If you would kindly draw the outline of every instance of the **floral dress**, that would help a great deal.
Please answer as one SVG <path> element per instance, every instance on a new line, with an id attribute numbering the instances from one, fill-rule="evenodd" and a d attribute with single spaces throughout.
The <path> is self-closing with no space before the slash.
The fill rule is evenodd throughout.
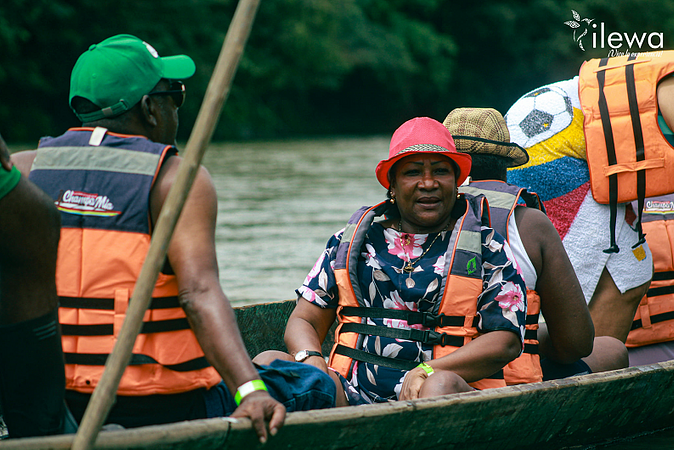
<path id="1" fill-rule="evenodd" d="M 365 238 L 358 263 L 357 272 L 365 306 L 413 311 L 429 311 L 442 297 L 440 290 L 446 255 L 451 233 L 446 231 L 428 234 L 408 234 L 374 223 Z M 518 335 L 523 343 L 526 314 L 525 286 L 510 248 L 503 238 L 491 228 L 481 227 L 483 291 L 477 299 L 478 331 L 510 330 Z M 350 404 L 358 404 L 397 400 L 407 371 L 356 361 L 349 381 L 342 379 Z M 330 238 L 324 251 L 297 292 L 299 296 L 322 308 L 337 308 L 339 295 L 334 273 L 335 258 L 343 230 Z M 429 361 L 432 357 L 432 346 L 414 341 L 376 336 L 364 336 L 362 350 L 378 355 L 418 362 Z M 418 324 L 409 325 L 405 320 L 368 318 L 367 324 L 406 329 L 414 328 L 424 330 L 428 328 Z M 413 263 L 414 271 L 410 274 L 402 269 L 409 262 Z"/>

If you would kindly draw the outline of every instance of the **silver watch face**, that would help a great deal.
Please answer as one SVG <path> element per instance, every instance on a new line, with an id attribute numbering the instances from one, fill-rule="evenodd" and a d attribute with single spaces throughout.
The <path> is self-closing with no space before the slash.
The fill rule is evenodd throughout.
<path id="1" fill-rule="evenodd" d="M 307 359 L 308 355 L 306 350 L 302 350 L 298 352 L 297 352 L 295 356 L 295 360 L 298 362 L 301 362 Z"/>

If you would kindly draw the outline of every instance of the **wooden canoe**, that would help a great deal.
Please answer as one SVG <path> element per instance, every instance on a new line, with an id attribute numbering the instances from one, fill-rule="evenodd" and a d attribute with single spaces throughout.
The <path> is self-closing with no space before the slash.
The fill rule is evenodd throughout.
<path id="1" fill-rule="evenodd" d="M 674 427 L 674 361 L 663 363 L 553 381 L 411 401 L 294 413 L 288 414 L 285 426 L 264 446 L 260 445 L 247 420 L 211 419 L 125 430 L 103 432 L 99 435 L 95 449 L 256 449 L 384 449 L 403 448 L 426 449 L 476 449 L 481 450 L 580 448 L 663 429 Z M 254 355 L 266 349 L 284 350 L 283 332 L 287 318 L 294 306 L 293 300 L 237 308 L 237 319 L 250 353 Z M 2 441 L 0 449 L 69 449 L 73 435 Z"/>

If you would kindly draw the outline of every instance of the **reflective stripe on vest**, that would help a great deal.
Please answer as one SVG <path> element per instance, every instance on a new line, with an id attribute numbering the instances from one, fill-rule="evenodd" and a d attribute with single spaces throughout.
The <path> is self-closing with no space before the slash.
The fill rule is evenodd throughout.
<path id="1" fill-rule="evenodd" d="M 664 51 L 657 57 L 637 57 L 633 54 L 621 57 L 594 59 L 585 62 L 580 70 L 579 95 L 584 118 L 584 130 L 592 193 L 596 202 L 610 205 L 610 227 L 611 239 L 610 246 L 605 252 L 619 252 L 615 237 L 615 226 L 617 218 L 617 204 L 638 200 L 639 220 L 645 198 L 674 192 L 674 178 L 670 175 L 674 170 L 674 151 L 663 136 L 657 121 L 658 110 L 656 90 L 658 82 L 668 74 L 674 72 L 674 51 Z M 638 221 L 639 241 L 635 246 L 641 245 L 645 240 Z"/>
<path id="2" fill-rule="evenodd" d="M 653 256 L 654 274 L 649 290 L 638 306 L 632 326 L 626 342 L 626 347 L 637 347 L 674 340 L 674 263 L 672 253 L 674 249 L 674 195 L 646 199 L 643 217 L 643 226 L 648 244 Z"/>
<path id="3" fill-rule="evenodd" d="M 544 207 L 537 194 L 529 193 L 525 189 L 497 180 L 492 181 L 471 181 L 468 186 L 460 186 L 459 191 L 476 195 L 483 194 L 487 199 L 489 205 L 492 228 L 509 242 L 508 223 L 521 197 L 527 206 L 544 211 Z M 524 347 L 524 352 L 504 368 L 504 377 L 508 385 L 518 384 L 542 381 L 542 372 L 538 350 L 539 342 L 537 338 L 538 322 L 540 310 L 540 298 L 536 291 L 527 289 L 527 314 Z"/>
<path id="4" fill-rule="evenodd" d="M 172 147 L 154 143 L 142 137 L 105 133 L 99 145 L 89 145 L 94 129 L 81 128 L 70 130 L 60 137 L 42 139 L 29 178 L 51 196 L 62 214 L 62 226 L 56 273 L 57 290 L 60 297 L 59 319 L 62 329 L 62 341 L 66 364 L 66 388 L 86 393 L 92 392 L 101 376 L 105 362 L 115 343 L 123 322 L 128 305 L 150 243 L 149 197 L 152 186 L 162 162 Z M 155 285 L 151 305 L 144 315 L 141 333 L 136 340 L 130 365 L 123 374 L 118 391 L 118 395 L 144 395 L 177 393 L 215 385 L 220 379 L 216 371 L 209 366 L 178 302 L 178 291 L 175 276 L 160 274 Z"/>
<path id="5" fill-rule="evenodd" d="M 365 317 L 384 317 L 388 314 L 381 308 L 365 308 L 356 273 L 360 249 L 375 217 L 385 214 L 389 206 L 387 201 L 370 208 L 362 208 L 351 217 L 343 234 L 335 259 L 335 275 L 339 292 L 339 305 L 337 312 L 339 323 L 335 333 L 335 344 L 331 352 L 329 365 L 349 380 L 352 374 L 354 359 L 406 370 L 413 368 L 418 362 L 402 361 L 370 354 L 361 350 L 364 334 L 395 335 L 406 333 L 406 339 L 421 341 L 433 345 L 433 360 L 453 352 L 477 336 L 477 298 L 482 291 L 481 270 L 473 270 L 481 266 L 481 225 L 489 225 L 488 212 L 484 208 L 484 198 L 463 197 L 459 200 L 466 203 L 466 211 L 458 220 L 449 242 L 443 279 L 441 287 L 444 296 L 429 315 L 419 315 L 414 320 L 424 321 L 433 320 L 437 322 L 432 330 L 411 330 L 383 329 L 388 327 L 371 327 L 365 324 Z M 469 384 L 481 389 L 506 386 L 500 371 L 491 377 Z"/>

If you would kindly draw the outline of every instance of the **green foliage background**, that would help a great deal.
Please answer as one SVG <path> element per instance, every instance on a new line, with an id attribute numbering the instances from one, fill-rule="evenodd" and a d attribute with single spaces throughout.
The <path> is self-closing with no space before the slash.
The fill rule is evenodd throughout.
<path id="1" fill-rule="evenodd" d="M 608 48 L 592 50 L 586 35 L 584 52 L 572 38 L 572 29 L 563 22 L 573 20 L 572 11 L 605 24 L 606 30 L 633 33 L 663 32 L 667 50 L 674 36 L 674 2 L 630 0 L 519 0 L 459 2 L 442 0 L 263 0 L 214 139 L 252 139 L 318 135 L 391 133 L 402 121 L 421 114 L 442 120 L 448 111 L 457 106 L 492 106 L 504 113 L 519 96 L 535 87 L 574 76 L 585 59 L 607 56 Z M 96 0 L 3 0 L 0 4 L 0 131 L 10 141 L 33 141 L 44 135 L 57 135 L 69 127 L 79 125 L 67 106 L 70 71 L 78 56 L 92 44 L 118 33 L 132 33 L 151 43 L 163 55 L 186 53 L 197 62 L 197 74 L 188 81 L 188 101 L 181 111 L 181 140 L 189 134 L 237 2 L 233 0 Z"/>

